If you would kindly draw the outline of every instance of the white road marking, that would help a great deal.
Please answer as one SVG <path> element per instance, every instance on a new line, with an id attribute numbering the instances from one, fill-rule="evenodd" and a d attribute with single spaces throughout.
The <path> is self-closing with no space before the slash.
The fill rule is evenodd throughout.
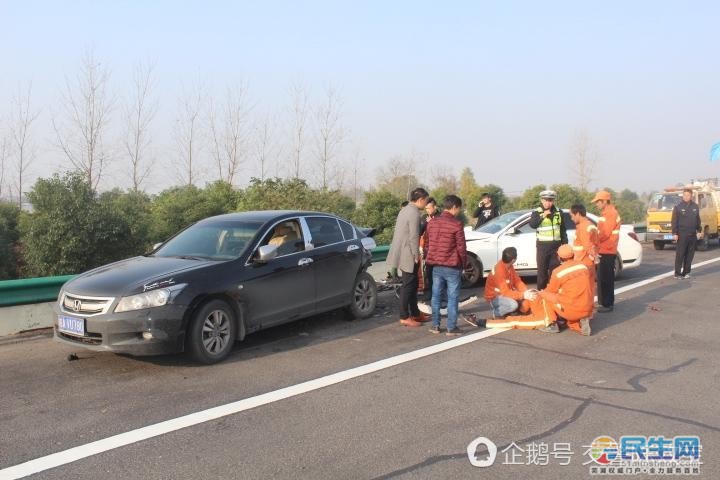
<path id="1" fill-rule="evenodd" d="M 0 470 L 0 479 L 17 479 L 74 462 L 97 454 L 122 447 L 168 433 L 265 405 L 362 376 L 444 351 L 459 347 L 503 332 L 508 329 L 488 329 L 475 333 L 466 335 L 434 345 L 384 359 L 343 371 L 238 401 L 204 410 L 158 423 L 99 440 L 35 459 Z M 616 294 L 623 293 L 672 276 L 674 272 L 669 272 L 617 289 Z M 713 259 L 694 264 L 692 268 L 699 268 L 720 261 L 720 256 Z"/>

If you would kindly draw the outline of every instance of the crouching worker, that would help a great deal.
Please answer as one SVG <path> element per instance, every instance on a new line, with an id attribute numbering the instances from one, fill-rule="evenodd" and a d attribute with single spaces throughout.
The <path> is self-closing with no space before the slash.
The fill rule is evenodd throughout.
<path id="1" fill-rule="evenodd" d="M 530 291 L 514 269 L 514 264 L 517 259 L 517 251 L 515 247 L 508 247 L 503 250 L 501 258 L 492 270 L 486 281 L 484 296 L 491 307 L 494 318 L 499 318 L 515 312 L 525 313 L 530 311 L 530 305 L 529 300 L 534 298 L 534 292 Z"/>
<path id="2" fill-rule="evenodd" d="M 509 316 L 504 319 L 490 320 L 477 320 L 477 327 L 501 328 L 539 329 L 544 332 L 553 333 L 560 332 L 557 323 L 559 318 L 565 320 L 569 328 L 586 336 L 591 334 L 590 324 L 593 308 L 593 294 L 589 279 L 589 271 L 587 266 L 580 262 L 573 259 L 574 253 L 571 246 L 564 244 L 557 251 L 562 264 L 553 271 L 547 288 L 537 293 L 537 298 L 530 302 L 531 314 L 523 317 Z"/>

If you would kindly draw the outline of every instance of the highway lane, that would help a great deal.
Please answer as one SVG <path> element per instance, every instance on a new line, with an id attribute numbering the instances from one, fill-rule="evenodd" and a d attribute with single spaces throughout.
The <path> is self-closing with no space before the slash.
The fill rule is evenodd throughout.
<path id="1" fill-rule="evenodd" d="M 568 332 L 550 336 L 532 332 L 508 332 L 339 384 L 127 446 L 41 473 L 38 478 L 96 478 L 99 473 L 109 478 L 338 478 L 469 477 L 481 475 L 462 452 L 470 441 L 482 434 L 502 444 L 517 441 L 571 442 L 580 450 L 597 435 L 694 433 L 706 439 L 705 448 L 718 444 L 718 416 L 705 399 L 717 397 L 717 356 L 712 339 L 718 328 L 716 324 L 718 263 L 699 269 L 691 282 L 668 279 L 619 295 L 618 309 L 594 322 L 595 335 L 587 339 Z M 362 322 L 349 322 L 339 313 L 329 314 L 256 334 L 238 346 L 228 362 L 210 367 L 193 366 L 182 357 L 135 358 L 78 351 L 44 338 L 0 346 L 2 381 L 0 425 L 0 469 L 115 434 L 262 393 L 445 341 L 422 330 L 397 327 L 391 294 L 384 293 L 376 317 Z M 569 467 L 491 466 L 495 478 L 578 476 L 588 471 L 576 460 Z M 643 267 L 627 273 L 618 286 L 669 271 L 674 252 L 646 250 Z M 697 254 L 696 262 L 718 256 L 716 248 Z M 710 457 L 702 473 L 719 472 Z M 65 357 L 74 350 L 81 356 L 79 361 L 68 362 Z M 487 311 L 485 304 L 475 307 L 479 315 Z"/>

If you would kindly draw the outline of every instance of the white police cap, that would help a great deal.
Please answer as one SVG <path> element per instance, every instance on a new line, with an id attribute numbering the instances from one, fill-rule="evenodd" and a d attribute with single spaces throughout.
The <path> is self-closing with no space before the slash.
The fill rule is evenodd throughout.
<path id="1" fill-rule="evenodd" d="M 540 192 L 539 197 L 542 199 L 549 199 L 554 200 L 556 197 L 556 192 L 553 190 L 544 190 Z"/>

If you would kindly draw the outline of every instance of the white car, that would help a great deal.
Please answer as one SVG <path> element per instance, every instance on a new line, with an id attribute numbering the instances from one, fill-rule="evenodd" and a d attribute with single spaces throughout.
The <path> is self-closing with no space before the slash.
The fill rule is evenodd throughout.
<path id="1" fill-rule="evenodd" d="M 536 251 L 536 232 L 529 225 L 531 210 L 522 210 L 507 213 L 495 218 L 476 229 L 467 226 L 465 230 L 466 244 L 470 266 L 464 273 L 464 286 L 476 285 L 482 277 L 486 277 L 499 260 L 504 249 L 511 246 L 517 248 L 518 256 L 514 267 L 520 276 L 537 276 Z M 622 225 L 615 268 L 616 277 L 625 269 L 635 268 L 642 263 L 642 246 L 639 242 L 632 225 Z M 568 214 L 569 210 L 563 209 L 563 216 L 566 224 L 569 244 L 573 242 L 575 235 L 575 225 Z M 596 224 L 598 216 L 588 213 L 587 218 Z"/>

